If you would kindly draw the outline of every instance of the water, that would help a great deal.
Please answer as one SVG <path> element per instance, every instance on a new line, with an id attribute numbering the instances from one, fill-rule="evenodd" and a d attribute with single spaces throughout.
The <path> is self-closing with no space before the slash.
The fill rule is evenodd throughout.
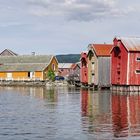
<path id="1" fill-rule="evenodd" d="M 40 87 L 35 88 L 19 87 L 14 88 L 10 87 L 0 87 L 0 140 L 124 140 L 131 139 L 133 140 L 140 139 L 140 95 L 121 95 L 113 94 L 109 91 L 93 91 L 81 89 L 67 88 L 62 88 L 48 89 Z"/>

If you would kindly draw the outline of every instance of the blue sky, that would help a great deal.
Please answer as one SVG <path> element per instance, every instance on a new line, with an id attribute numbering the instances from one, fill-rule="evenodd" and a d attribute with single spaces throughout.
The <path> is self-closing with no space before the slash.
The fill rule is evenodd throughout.
<path id="1" fill-rule="evenodd" d="M 17 53 L 22 54 L 31 54 L 31 52 L 36 52 L 36 54 L 60 54 L 79 53 L 87 48 L 88 44 L 93 43 L 112 43 L 113 38 L 116 36 L 140 36 L 140 1 L 136 0 L 72 0 L 0 0 L 0 51 L 6 48 L 10 49 Z"/>

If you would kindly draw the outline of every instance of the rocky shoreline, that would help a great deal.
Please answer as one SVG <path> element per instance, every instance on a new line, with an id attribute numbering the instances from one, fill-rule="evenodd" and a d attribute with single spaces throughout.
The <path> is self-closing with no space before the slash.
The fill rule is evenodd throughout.
<path id="1" fill-rule="evenodd" d="M 55 82 L 49 81 L 1 81 L 0 84 L 0 86 L 40 86 L 38 87 L 42 86 L 51 87 L 52 86 L 56 87 L 57 86 L 68 86 L 68 85 L 67 81 L 53 81 Z"/>

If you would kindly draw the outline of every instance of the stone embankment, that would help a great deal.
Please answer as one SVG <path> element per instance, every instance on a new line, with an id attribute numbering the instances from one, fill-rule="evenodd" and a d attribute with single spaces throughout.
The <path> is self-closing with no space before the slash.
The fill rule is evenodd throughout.
<path id="1" fill-rule="evenodd" d="M 55 87 L 60 86 L 58 87 L 63 86 L 68 86 L 68 85 L 67 81 L 54 81 L 56 82 L 48 81 L 1 81 L 0 84 L 0 86 L 40 86 L 38 87 L 42 86 L 46 86 L 48 87 L 51 86 L 49 87 L 53 86 Z"/>

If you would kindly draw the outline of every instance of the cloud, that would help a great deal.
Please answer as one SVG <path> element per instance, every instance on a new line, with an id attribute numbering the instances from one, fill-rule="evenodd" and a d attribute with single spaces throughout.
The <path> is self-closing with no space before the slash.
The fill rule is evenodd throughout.
<path id="1" fill-rule="evenodd" d="M 30 9 L 30 13 L 33 15 L 38 16 L 52 16 L 62 18 L 69 20 L 84 21 L 89 21 L 101 19 L 103 18 L 118 17 L 127 15 L 131 10 L 130 8 L 124 10 L 117 6 L 117 1 L 115 0 L 75 0 L 39 0 L 41 1 L 35 0 L 29 0 Z"/>

